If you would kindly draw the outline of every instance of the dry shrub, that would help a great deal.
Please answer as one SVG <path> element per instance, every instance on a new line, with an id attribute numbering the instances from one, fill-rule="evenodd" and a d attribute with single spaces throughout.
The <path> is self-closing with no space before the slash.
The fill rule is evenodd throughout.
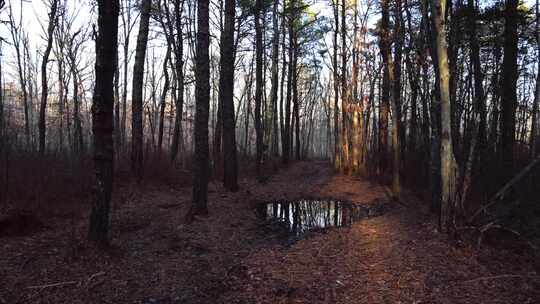
<path id="1" fill-rule="evenodd" d="M 89 211 L 93 187 L 93 162 L 90 154 L 80 158 L 64 154 L 51 154 L 41 157 L 35 152 L 20 152 L 16 154 L 11 154 L 8 160 L 2 159 L 0 163 L 2 174 L 0 178 L 0 216 L 19 212 L 30 212 L 37 215 L 42 219 L 57 216 L 67 218 L 75 216 L 80 216 Z M 143 180 L 137 186 L 133 186 L 136 179 L 132 176 L 130 168 L 129 155 L 115 158 L 114 196 L 122 198 L 125 192 L 133 188 L 139 191 L 148 186 L 166 186 L 177 189 L 191 185 L 191 167 L 183 167 L 176 163 L 171 163 L 168 157 L 152 154 L 145 157 Z M 187 160 L 185 164 L 191 164 Z"/>

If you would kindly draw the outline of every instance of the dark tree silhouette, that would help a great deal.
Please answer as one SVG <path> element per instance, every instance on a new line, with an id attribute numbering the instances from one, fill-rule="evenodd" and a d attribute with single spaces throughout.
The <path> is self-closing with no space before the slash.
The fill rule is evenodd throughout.
<path id="1" fill-rule="evenodd" d="M 40 155 L 42 156 L 45 154 L 46 126 L 46 113 L 48 94 L 47 69 L 47 66 L 52 48 L 53 39 L 53 35 L 57 22 L 58 0 L 51 0 L 49 4 L 50 6 L 49 19 L 49 23 L 47 29 L 47 44 L 42 58 L 41 71 L 41 80 L 42 90 L 40 107 L 39 118 L 39 146 L 38 146 Z"/>
<path id="2" fill-rule="evenodd" d="M 192 206 L 188 216 L 188 222 L 192 216 L 208 214 L 207 202 L 208 196 L 209 161 L 208 126 L 209 112 L 210 90 L 209 77 L 210 79 L 209 52 L 210 37 L 209 28 L 209 0 L 199 0 L 197 10 L 197 23 L 198 27 L 196 48 L 195 89 L 196 107 L 194 133 L 195 145 L 193 171 L 193 191 Z"/>
<path id="3" fill-rule="evenodd" d="M 149 28 L 149 24 L 151 5 L 152 0 L 143 0 L 142 3 L 138 37 L 136 46 L 135 61 L 133 72 L 132 105 L 132 144 L 131 159 L 132 170 L 139 181 L 142 177 L 143 161 L 143 96 L 144 66 L 147 47 Z"/>
<path id="4" fill-rule="evenodd" d="M 219 102 L 222 106 L 223 138 L 224 166 L 224 178 L 223 182 L 226 189 L 233 191 L 238 191 L 238 171 L 235 128 L 234 99 L 233 101 L 234 91 L 234 36 L 235 14 L 235 0 L 225 0 L 225 20 L 221 40 L 220 79 Z"/>
<path id="5" fill-rule="evenodd" d="M 502 154 L 502 162 L 503 168 L 502 173 L 503 183 L 511 179 L 514 167 L 514 147 L 516 128 L 516 114 L 517 100 L 516 87 L 518 72 L 518 66 L 517 62 L 518 52 L 518 35 L 517 31 L 518 25 L 518 18 L 517 9 L 519 2 L 518 0 L 506 0 L 506 5 L 504 13 L 505 26 L 504 31 L 504 54 L 502 70 L 501 88 L 502 98 L 501 102 L 502 116 L 501 126 L 502 136 L 500 143 L 500 150 Z"/>
<path id="6" fill-rule="evenodd" d="M 113 130 L 113 109 L 114 103 L 113 80 L 115 71 L 114 66 L 115 55 L 117 51 L 118 24 L 119 6 L 118 0 L 98 0 L 98 30 L 96 41 L 95 83 L 92 110 L 92 121 L 95 173 L 96 180 L 94 201 L 93 202 L 88 236 L 90 240 L 103 244 L 108 244 L 109 216 L 110 202 L 112 193 L 114 161 Z"/>

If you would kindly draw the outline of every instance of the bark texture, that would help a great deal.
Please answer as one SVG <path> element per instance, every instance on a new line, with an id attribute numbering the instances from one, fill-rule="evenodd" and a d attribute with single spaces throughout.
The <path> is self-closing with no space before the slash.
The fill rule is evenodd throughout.
<path id="1" fill-rule="evenodd" d="M 208 124 L 209 114 L 210 86 L 209 79 L 210 75 L 209 60 L 209 46 L 210 42 L 209 27 L 209 0 L 199 0 L 197 10 L 197 24 L 198 26 L 196 48 L 195 91 L 196 104 L 194 137 L 195 141 L 195 149 L 193 169 L 193 193 L 192 208 L 189 216 L 204 215 L 208 214 L 207 204 L 209 168 L 209 161 Z"/>
<path id="2" fill-rule="evenodd" d="M 234 56 L 234 38 L 235 10 L 236 0 L 225 0 L 225 18 L 224 27 L 221 39 L 220 79 L 219 98 L 219 102 L 222 106 L 223 138 L 223 152 L 224 156 L 223 160 L 224 172 L 223 181 L 225 188 L 231 191 L 238 191 L 238 171 L 235 126 L 234 98 Z M 277 85 L 276 87 L 276 95 L 277 93 Z"/>
<path id="3" fill-rule="evenodd" d="M 95 72 L 96 78 L 92 108 L 92 122 L 94 153 L 95 175 L 96 180 L 94 197 L 90 219 L 88 238 L 101 244 L 108 244 L 109 218 L 110 202 L 112 193 L 114 160 L 113 131 L 113 115 L 114 97 L 113 86 L 115 54 L 117 50 L 118 22 L 119 6 L 118 0 L 98 0 L 98 33 L 96 39 L 96 55 Z"/>
<path id="4" fill-rule="evenodd" d="M 152 0 L 142 0 L 141 5 L 141 10 L 140 21 L 135 54 L 135 61 L 133 71 L 132 100 L 132 138 L 131 161 L 131 169 L 139 181 L 142 177 L 143 161 L 143 95 L 144 67 L 148 40 L 149 24 L 151 4 Z"/>

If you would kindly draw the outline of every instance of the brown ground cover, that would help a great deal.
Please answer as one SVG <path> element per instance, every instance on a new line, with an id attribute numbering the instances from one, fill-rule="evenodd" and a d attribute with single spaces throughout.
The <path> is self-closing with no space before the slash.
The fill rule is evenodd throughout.
<path id="1" fill-rule="evenodd" d="M 148 187 L 125 186 L 116 191 L 112 216 L 112 247 L 102 252 L 85 242 L 87 218 L 85 213 L 43 220 L 44 226 L 27 233 L 0 236 L 0 303 L 278 303 L 540 303 L 540 281 L 534 259 L 525 252 L 518 254 L 514 251 L 486 246 L 477 251 L 464 243 L 457 243 L 436 232 L 434 217 L 412 196 L 401 203 L 395 203 L 381 216 L 360 221 L 349 227 L 313 234 L 293 244 L 286 244 L 260 223 L 254 211 L 255 203 L 277 199 L 294 199 L 308 197 L 335 198 L 363 205 L 386 197 L 384 187 L 356 178 L 335 174 L 326 162 L 298 162 L 272 176 L 262 185 L 249 176 L 241 180 L 241 191 L 233 194 L 226 192 L 219 184 L 211 183 L 209 197 L 210 216 L 186 225 L 182 222 L 190 204 L 191 188 L 172 189 L 168 186 Z"/>

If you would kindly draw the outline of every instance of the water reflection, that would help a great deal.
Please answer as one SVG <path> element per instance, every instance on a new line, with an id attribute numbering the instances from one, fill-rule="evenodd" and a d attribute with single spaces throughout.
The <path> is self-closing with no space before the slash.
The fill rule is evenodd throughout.
<path id="1" fill-rule="evenodd" d="M 278 201 L 269 203 L 261 204 L 258 211 L 259 215 L 265 220 L 269 220 L 278 221 L 286 225 L 292 234 L 299 235 L 309 231 L 326 229 L 332 227 L 343 227 L 350 226 L 357 217 L 353 212 L 355 209 L 351 203 L 333 200 L 300 200 L 296 201 Z"/>

